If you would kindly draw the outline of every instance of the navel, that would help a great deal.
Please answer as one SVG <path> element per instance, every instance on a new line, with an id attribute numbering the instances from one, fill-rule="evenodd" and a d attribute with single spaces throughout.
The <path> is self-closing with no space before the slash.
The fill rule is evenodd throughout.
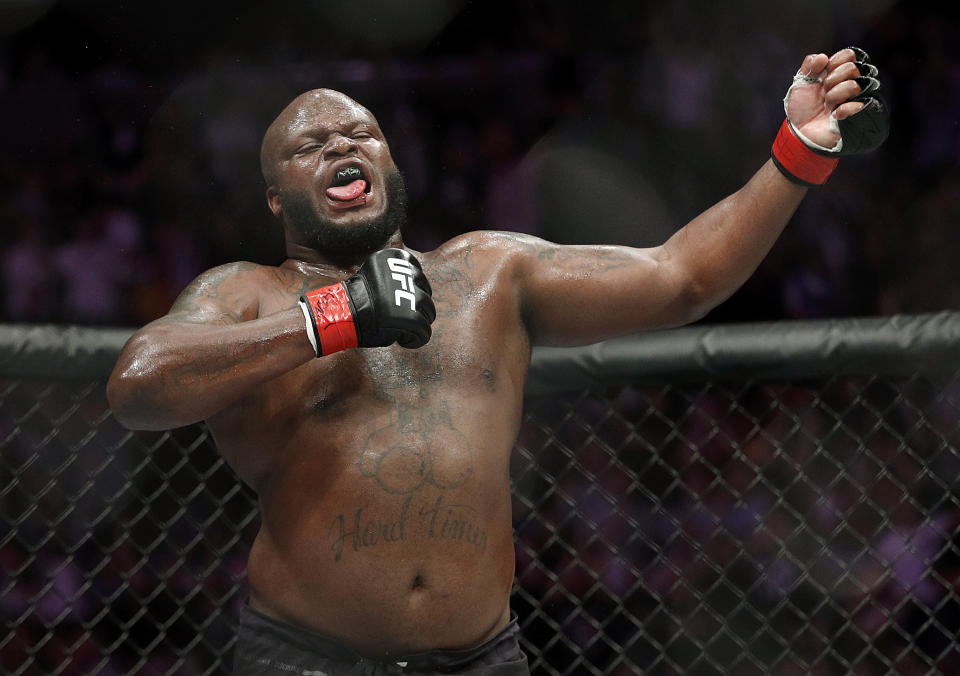
<path id="1" fill-rule="evenodd" d="M 327 413 L 335 405 L 336 401 L 334 397 L 326 395 L 321 395 L 314 400 L 311 406 L 311 411 L 318 414 Z"/>

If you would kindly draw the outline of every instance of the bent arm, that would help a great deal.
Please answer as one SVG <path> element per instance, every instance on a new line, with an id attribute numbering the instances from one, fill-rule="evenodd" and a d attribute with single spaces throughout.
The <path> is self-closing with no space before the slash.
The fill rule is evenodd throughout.
<path id="1" fill-rule="evenodd" d="M 520 303 L 532 341 L 538 344 L 569 345 L 589 343 L 630 332 L 679 325 L 696 320 L 734 293 L 752 274 L 769 251 L 804 196 L 807 189 L 789 182 L 769 160 L 742 188 L 699 215 L 659 247 L 644 249 L 621 247 L 559 246 L 541 242 L 534 253 L 526 253 L 519 268 Z"/>
<path id="2" fill-rule="evenodd" d="M 238 400 L 260 384 L 311 360 L 316 355 L 306 336 L 304 317 L 300 309 L 296 307 L 263 317 L 258 317 L 258 296 L 242 273 L 223 268 L 203 274 L 180 296 L 168 315 L 147 325 L 131 337 L 123 349 L 107 385 L 108 400 L 118 422 L 132 429 L 170 429 L 207 419 Z"/>

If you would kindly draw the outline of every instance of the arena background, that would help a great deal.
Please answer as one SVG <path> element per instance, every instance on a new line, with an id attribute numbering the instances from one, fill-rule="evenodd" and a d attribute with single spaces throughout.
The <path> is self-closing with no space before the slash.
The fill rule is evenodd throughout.
<path id="1" fill-rule="evenodd" d="M 408 244 L 424 250 L 458 233 L 482 227 L 529 232 L 560 242 L 656 244 L 705 207 L 739 187 L 765 159 L 782 115 L 782 93 L 804 54 L 857 44 L 879 65 L 894 119 L 889 143 L 870 156 L 845 160 L 826 187 L 812 191 L 755 277 L 700 324 L 900 316 L 960 309 L 960 276 L 956 271 L 960 217 L 960 9 L 937 2 L 610 2 L 363 0 L 348 3 L 136 2 L 13 0 L 0 4 L 0 236 L 2 319 L 9 329 L 37 323 L 105 328 L 138 326 L 162 314 L 193 275 L 212 265 L 241 258 L 270 264 L 283 260 L 280 232 L 266 211 L 256 152 L 266 123 L 299 91 L 321 85 L 344 90 L 372 109 L 381 121 L 412 196 Z M 46 484 L 24 473 L 83 402 L 99 400 L 100 378 L 58 395 L 46 372 L 42 385 L 3 382 L 4 533 L 0 570 L 10 580 L 0 598 L 7 635 L 0 643 L 0 660 L 27 654 L 10 673 L 79 673 L 57 633 L 57 594 L 35 595 L 26 615 L 19 583 L 28 567 L 8 545 L 23 542 L 24 525 L 11 516 L 10 494 L 28 502 Z M 604 405 L 633 411 L 679 395 L 688 421 L 719 405 L 702 393 L 671 395 L 605 394 Z M 42 538 L 28 543 L 30 569 L 47 581 L 67 577 L 63 543 Z M 190 664 L 139 646 L 132 662 L 141 673 L 192 673 Z M 134 449 L 193 448 L 207 443 L 202 431 L 132 442 Z M 925 399 L 955 415 L 954 361 Z M 527 628 L 547 646 L 576 646 L 558 624 Z M 918 673 L 939 663 L 956 666 L 957 651 L 940 646 L 920 655 Z M 130 659 L 129 630 L 122 641 L 84 644 L 96 655 L 115 649 Z M 120 577 L 129 588 L 165 574 L 154 565 Z M 937 534 L 956 538 L 958 504 L 954 496 Z M 33 400 L 43 401 L 43 431 L 23 432 Z M 120 435 L 103 411 L 80 417 L 97 429 Z M 191 570 L 228 565 L 232 577 L 242 557 L 213 562 L 201 558 Z M 39 634 L 11 639 L 26 616 L 40 624 Z M 551 404 L 532 404 L 548 422 L 534 430 L 559 424 Z M 573 659 L 562 653 L 538 666 L 545 673 L 565 673 L 554 665 Z M 124 572 L 126 550 L 115 549 L 106 565 Z M 636 662 L 684 672 L 673 645 L 671 662 Z M 939 578 L 941 597 L 957 601 L 950 576 Z M 941 620 L 931 621 L 946 636 L 955 636 L 956 618 Z M 546 448 L 528 428 L 520 448 Z M 723 401 L 737 401 L 751 387 L 721 391 Z M 596 404 L 576 397 L 566 410 L 595 410 Z M 574 663 L 571 673 L 603 673 L 604 667 Z M 947 426 L 945 448 L 955 458 L 955 427 Z M 220 498 L 233 499 L 229 481 L 217 478 Z M 827 383 L 847 394 L 861 386 L 862 382 Z M 566 554 L 554 551 L 545 555 L 547 572 Z M 519 559 L 536 560 L 537 551 L 519 547 Z M 843 660 L 827 664 L 825 673 L 843 673 Z M 916 646 L 918 632 L 902 631 L 905 643 Z M 904 656 L 879 659 L 879 672 Z M 518 596 L 523 609 L 543 598 Z M 189 493 L 190 480 L 178 478 L 175 488 Z M 520 462 L 536 462 L 536 453 L 519 453 Z M 654 640 L 650 652 L 671 653 Z M 112 661 L 93 658 L 109 674 Z M 527 515 L 518 504 L 518 527 Z"/>
<path id="2" fill-rule="evenodd" d="M 809 195 L 776 249 L 745 288 L 705 321 L 881 315 L 955 308 L 960 304 L 960 280 L 955 272 L 960 80 L 956 6 L 937 2 L 600 2 L 593 4 L 524 0 L 506 3 L 444 0 L 254 3 L 232 2 L 122 2 L 17 0 L 0 4 L 0 151 L 4 318 L 8 321 L 60 321 L 87 324 L 140 325 L 166 311 L 175 295 L 199 270 L 228 260 L 281 261 L 279 232 L 267 215 L 255 152 L 264 126 L 296 91 L 320 85 L 343 88 L 378 114 L 410 186 L 412 209 L 409 243 L 424 250 L 457 233 L 483 227 L 532 232 L 560 242 L 657 243 L 703 208 L 739 187 L 764 160 L 782 115 L 781 95 L 805 53 L 862 43 L 880 65 L 895 120 L 888 144 L 868 157 L 847 160 L 827 186 Z"/>

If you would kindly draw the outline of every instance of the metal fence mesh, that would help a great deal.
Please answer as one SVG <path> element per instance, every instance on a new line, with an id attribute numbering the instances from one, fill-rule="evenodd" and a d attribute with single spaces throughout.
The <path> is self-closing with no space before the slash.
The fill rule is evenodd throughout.
<path id="1" fill-rule="evenodd" d="M 223 673 L 232 653 L 234 616 L 244 597 L 245 552 L 252 542 L 257 517 L 255 499 L 216 454 L 205 428 L 198 426 L 161 433 L 130 433 L 112 420 L 101 383 L 54 383 L 19 380 L 0 383 L 0 516 L 3 534 L 0 543 L 0 606 L 5 631 L 0 643 L 0 671 L 5 674 L 184 674 Z"/>
<path id="2" fill-rule="evenodd" d="M 891 381 L 877 376 L 800 385 L 704 383 L 687 387 L 620 388 L 530 404 L 515 456 L 515 523 L 518 539 L 518 587 L 513 604 L 525 619 L 524 632 L 535 672 L 547 674 L 590 673 L 805 674 L 960 673 L 960 593 L 960 409 L 960 382 L 935 382 L 919 377 Z"/>
<path id="3" fill-rule="evenodd" d="M 960 673 L 960 375 L 945 377 L 835 377 L 816 382 L 774 384 L 755 381 L 619 386 L 530 399 L 512 462 L 518 579 L 513 600 L 534 674 L 789 674 Z M 0 673 L 9 674 L 229 674 L 236 611 L 245 598 L 245 556 L 257 527 L 255 498 L 220 460 L 203 425 L 161 433 L 129 433 L 112 420 L 100 380 L 83 383 L 0 379 L 0 613 Z"/>

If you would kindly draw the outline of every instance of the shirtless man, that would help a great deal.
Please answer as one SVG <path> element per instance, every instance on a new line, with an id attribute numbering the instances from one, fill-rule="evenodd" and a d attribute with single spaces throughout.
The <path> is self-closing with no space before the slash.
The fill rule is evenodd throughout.
<path id="1" fill-rule="evenodd" d="M 265 134 L 261 155 L 268 207 L 283 223 L 289 258 L 278 267 L 233 262 L 202 273 L 178 298 L 168 315 L 145 326 L 126 344 L 108 385 L 109 401 L 118 420 L 130 428 L 161 430 L 207 420 L 221 454 L 258 495 L 263 523 L 249 555 L 250 602 L 242 617 L 235 666 L 237 674 L 529 673 L 509 606 L 514 568 L 508 459 L 521 421 L 524 382 L 532 345 L 580 345 L 630 332 L 691 322 L 731 295 L 756 269 L 810 186 L 824 182 L 841 154 L 871 150 L 886 137 L 887 114 L 877 95 L 876 71 L 858 49 L 806 56 L 787 98 L 788 119 L 774 143 L 773 157 L 738 191 L 703 213 L 658 247 L 560 246 L 526 235 L 490 232 L 461 234 L 430 253 L 411 251 L 402 241 L 405 187 L 372 113 L 345 95 L 321 88 L 298 96 L 276 119 Z"/>

